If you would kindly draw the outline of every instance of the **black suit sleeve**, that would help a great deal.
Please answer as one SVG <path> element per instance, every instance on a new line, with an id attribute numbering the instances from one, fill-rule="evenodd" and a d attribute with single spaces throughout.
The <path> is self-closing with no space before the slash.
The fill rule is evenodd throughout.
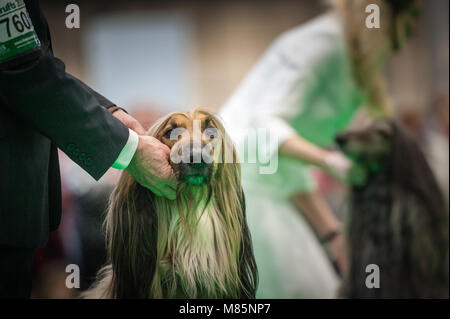
<path id="1" fill-rule="evenodd" d="M 77 82 L 94 96 L 97 100 L 99 104 L 100 105 L 106 108 L 109 108 L 116 105 L 116 104 L 112 102 L 105 97 L 94 90 L 78 79 L 73 76 L 69 74 L 68 73 L 68 77 L 72 78 L 73 80 Z"/>
<path id="2" fill-rule="evenodd" d="M 26 0 L 25 3 L 34 27 L 36 33 L 41 42 L 43 49 L 53 55 L 52 45 L 49 27 L 47 21 L 41 8 L 38 0 Z M 115 104 L 79 80 L 74 78 L 75 82 L 76 81 L 93 95 L 95 96 L 101 106 L 108 108 L 115 105 Z"/>
<path id="3" fill-rule="evenodd" d="M 66 73 L 64 63 L 53 56 L 51 39 L 48 24 L 37 0 L 26 0 L 25 3 L 36 32 L 41 42 L 44 53 L 39 59 L 21 66 L 13 70 L 0 72 L 0 98 L 4 98 L 6 107 L 32 125 L 51 140 L 95 179 L 99 179 L 114 162 L 128 139 L 128 129 L 106 110 L 115 103 L 113 103 L 74 77 Z"/>
<path id="4" fill-rule="evenodd" d="M 98 99 L 98 95 L 80 81 L 66 73 L 64 63 L 47 52 L 37 60 L 19 69 L 0 72 L 0 94 L 4 97 L 7 107 L 26 121 L 33 124 L 39 131 L 50 139 L 73 160 L 96 179 L 99 179 L 114 162 L 128 139 L 128 128 L 113 116 L 109 112 L 105 107 L 111 102 L 105 99 Z"/>

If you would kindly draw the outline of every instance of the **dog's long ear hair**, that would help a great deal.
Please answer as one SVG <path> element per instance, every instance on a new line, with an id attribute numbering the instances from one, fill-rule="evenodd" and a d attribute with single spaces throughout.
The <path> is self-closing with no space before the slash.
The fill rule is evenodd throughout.
<path id="1" fill-rule="evenodd" d="M 106 277 L 109 273 L 110 283 L 107 289 L 107 295 L 113 298 L 147 298 L 151 296 L 150 285 L 155 274 L 157 262 L 158 218 L 156 211 L 156 197 L 152 192 L 139 184 L 128 172 L 124 171 L 121 176 L 118 184 L 111 195 L 105 225 L 108 265 L 99 273 Z M 148 131 L 148 135 L 155 136 L 158 130 L 162 127 L 169 117 L 157 121 Z"/>
<path id="2" fill-rule="evenodd" d="M 154 196 L 152 192 L 138 184 L 128 172 L 123 172 L 122 176 L 110 199 L 110 206 L 105 225 L 108 258 L 113 270 L 110 287 L 109 295 L 114 298 L 149 298 L 149 286 L 142 283 L 151 283 L 155 272 L 157 251 L 157 216 L 154 206 Z"/>
<path id="3" fill-rule="evenodd" d="M 403 236 L 409 235 L 411 239 L 403 250 L 417 255 L 416 259 L 423 259 L 419 265 L 413 265 L 408 270 L 411 274 L 410 284 L 422 293 L 418 296 L 448 297 L 448 257 L 449 241 L 448 214 L 446 204 L 441 190 L 423 152 L 418 144 L 408 132 L 400 124 L 390 121 L 393 130 L 391 147 L 390 170 L 395 198 L 415 198 L 414 207 L 408 208 L 404 217 L 408 222 L 403 224 Z M 405 268 L 398 271 L 405 272 Z"/>
<path id="4" fill-rule="evenodd" d="M 216 117 L 212 117 L 213 124 L 222 134 L 221 163 L 217 172 L 219 176 L 218 180 L 213 187 L 213 195 L 217 204 L 218 208 L 226 218 L 231 218 L 235 216 L 238 222 L 236 233 L 236 240 L 240 241 L 239 250 L 239 269 L 238 269 L 240 289 L 240 294 L 236 298 L 255 298 L 256 291 L 258 283 L 258 275 L 252 247 L 251 237 L 246 220 L 246 209 L 245 198 L 241 182 L 241 173 L 239 161 L 232 141 L 226 132 L 223 126 Z M 229 161 L 232 156 L 232 162 Z"/>
<path id="5" fill-rule="evenodd" d="M 434 215 L 434 217 L 445 215 L 445 201 L 442 193 L 434 175 L 420 147 L 411 135 L 399 124 L 391 119 L 390 124 L 392 128 L 392 135 L 390 163 L 389 163 L 392 176 L 392 181 L 397 189 L 406 189 L 410 191 L 424 203 L 428 211 Z M 404 164 L 407 160 L 407 165 Z"/>

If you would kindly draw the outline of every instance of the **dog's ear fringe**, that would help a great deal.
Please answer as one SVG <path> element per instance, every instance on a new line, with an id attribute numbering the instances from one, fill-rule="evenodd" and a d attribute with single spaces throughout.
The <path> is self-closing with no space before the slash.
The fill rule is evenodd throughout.
<path id="1" fill-rule="evenodd" d="M 106 222 L 108 254 L 108 260 L 114 269 L 112 277 L 111 288 L 115 293 L 115 298 L 148 298 L 150 292 L 141 284 L 145 282 L 150 283 L 155 273 L 157 254 L 157 215 L 154 206 L 154 194 L 137 183 L 128 173 L 124 172 L 117 187 L 111 196 L 110 207 Z"/>
<path id="2" fill-rule="evenodd" d="M 393 129 L 392 142 L 391 148 L 392 152 L 389 165 L 390 165 L 393 183 L 400 189 L 406 189 L 422 200 L 428 211 L 437 217 L 446 215 L 446 206 L 444 197 L 435 177 L 422 150 L 416 141 L 404 127 L 395 121 L 391 120 L 390 123 Z M 405 159 L 408 159 L 408 165 L 404 163 Z"/>
<path id="3" fill-rule="evenodd" d="M 221 129 L 223 135 L 222 156 L 223 165 L 220 174 L 226 174 L 231 180 L 232 187 L 231 191 L 236 192 L 236 197 L 239 204 L 239 215 L 241 230 L 241 236 L 239 260 L 239 280 L 241 284 L 241 289 L 239 298 L 244 299 L 254 299 L 256 296 L 256 292 L 258 284 L 258 274 L 256 262 L 254 257 L 252 241 L 246 218 L 246 206 L 245 197 L 241 181 L 241 168 L 234 144 L 230 136 L 226 133 L 225 129 L 220 120 L 215 117 L 214 119 L 216 127 Z M 232 163 L 227 163 L 227 158 L 226 157 L 231 150 L 232 154 Z"/>
<path id="4" fill-rule="evenodd" d="M 245 196 L 241 186 L 240 192 L 242 215 L 243 220 L 241 224 L 242 230 L 242 235 L 240 251 L 240 261 L 239 259 L 240 266 L 239 273 L 241 282 L 243 287 L 240 298 L 243 299 L 254 299 L 256 296 L 256 291 L 258 284 L 258 274 L 256 262 L 254 256 L 253 249 L 250 232 L 246 220 L 246 209 Z"/>
<path id="5" fill-rule="evenodd" d="M 256 295 L 256 291 L 258 284 L 258 273 L 253 251 L 251 237 L 246 218 L 246 206 L 245 197 L 241 182 L 241 174 L 239 162 L 237 161 L 232 164 L 223 164 L 224 168 L 222 174 L 226 174 L 231 179 L 229 182 L 234 187 L 226 191 L 234 192 L 239 206 L 239 210 L 238 217 L 241 230 L 239 253 L 239 280 L 241 285 L 241 289 L 239 297 L 241 299 L 254 299 Z M 236 156 L 234 148 L 233 150 L 233 156 Z"/>

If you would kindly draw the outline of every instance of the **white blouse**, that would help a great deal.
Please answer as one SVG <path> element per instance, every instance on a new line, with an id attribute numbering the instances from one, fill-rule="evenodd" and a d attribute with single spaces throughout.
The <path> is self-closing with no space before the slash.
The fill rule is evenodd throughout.
<path id="1" fill-rule="evenodd" d="M 353 80 L 343 32 L 343 25 L 338 16 L 334 14 L 326 14 L 284 33 L 271 45 L 221 110 L 221 116 L 225 126 L 236 144 L 243 144 L 246 138 L 241 133 L 244 128 L 266 128 L 276 133 L 276 138 L 266 142 L 270 155 L 275 155 L 280 145 L 287 139 L 296 134 L 319 146 L 331 146 L 336 133 L 347 126 L 359 105 L 363 102 L 363 95 Z M 290 196 L 294 192 L 308 191 L 315 187 L 314 182 L 308 170 L 309 166 L 291 158 L 278 156 L 278 169 L 275 174 L 266 175 L 260 174 L 257 165 L 243 165 L 243 179 L 261 184 L 272 194 L 274 190 L 281 196 Z M 240 157 L 245 158 L 246 154 L 240 153 Z"/>

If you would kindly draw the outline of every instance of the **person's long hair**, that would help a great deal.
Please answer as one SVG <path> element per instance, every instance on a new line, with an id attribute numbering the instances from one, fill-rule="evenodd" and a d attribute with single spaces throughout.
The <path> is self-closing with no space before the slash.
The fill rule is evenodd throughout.
<path id="1" fill-rule="evenodd" d="M 392 114 L 392 102 L 386 88 L 385 79 L 383 75 L 385 62 L 387 57 L 390 53 L 398 48 L 398 30 L 398 26 L 404 23 L 404 19 L 410 19 L 407 10 L 416 0 L 329 0 L 332 6 L 339 13 L 344 25 L 344 30 L 348 51 L 351 61 L 352 69 L 356 82 L 365 94 L 366 98 L 365 104 L 373 115 L 381 117 Z M 377 5 L 380 9 L 380 28 L 367 28 L 366 23 L 366 18 L 369 13 L 366 12 L 366 7 L 372 4 Z M 400 6 L 395 4 L 401 2 L 407 4 Z"/>

